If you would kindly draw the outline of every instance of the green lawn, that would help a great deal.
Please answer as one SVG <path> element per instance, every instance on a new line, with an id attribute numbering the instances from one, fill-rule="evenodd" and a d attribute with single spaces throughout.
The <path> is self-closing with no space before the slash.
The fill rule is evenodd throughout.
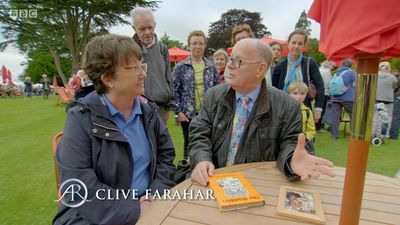
<path id="1" fill-rule="evenodd" d="M 65 106 L 55 106 L 57 97 L 53 97 L 49 100 L 43 100 L 40 96 L 28 101 L 20 97 L 16 99 L 0 99 L 0 194 L 0 224 L 49 224 L 56 212 L 57 203 L 53 201 L 56 197 L 56 188 L 55 183 L 51 141 L 53 136 L 63 129 L 65 117 Z M 377 173 L 392 177 L 400 167 L 399 154 L 396 146 L 400 141 L 387 140 L 383 146 L 370 148 L 368 170 Z M 316 145 L 318 155 L 329 159 L 339 166 L 344 166 L 347 156 L 348 135 L 345 139 L 342 135 L 338 141 L 331 140 L 329 133 L 318 134 Z M 183 140 L 180 127 L 175 125 L 175 121 L 171 114 L 168 126 L 176 148 L 177 156 L 176 162 L 183 157 Z"/>

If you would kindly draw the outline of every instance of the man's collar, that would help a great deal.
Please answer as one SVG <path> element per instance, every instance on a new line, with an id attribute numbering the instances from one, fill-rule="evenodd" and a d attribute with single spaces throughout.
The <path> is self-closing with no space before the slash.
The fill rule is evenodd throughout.
<path id="1" fill-rule="evenodd" d="M 266 116 L 266 111 L 267 113 L 270 109 L 270 103 L 268 100 L 268 96 L 267 94 L 269 89 L 273 87 L 267 87 L 266 83 L 266 79 L 263 79 L 262 83 L 261 84 L 259 92 L 259 96 L 254 99 L 254 102 L 258 101 L 257 105 L 255 105 L 257 108 L 256 115 L 260 115 L 265 114 L 264 116 Z M 225 92 L 223 103 L 224 105 L 232 110 L 233 110 L 233 101 L 235 101 L 235 91 L 234 89 L 230 87 L 226 93 Z"/>
<path id="2" fill-rule="evenodd" d="M 253 90 L 246 94 L 243 94 L 237 91 L 235 91 L 236 101 L 237 101 L 244 96 L 248 96 L 250 99 L 250 101 L 251 99 L 254 103 L 257 98 L 260 92 L 261 86 L 261 84 L 260 84 L 256 87 L 257 88 Z"/>
<path id="3" fill-rule="evenodd" d="M 157 40 L 157 36 L 158 35 L 154 34 L 153 43 L 152 43 L 148 46 L 144 46 L 144 45 L 140 40 L 137 34 L 134 34 L 133 38 L 137 44 L 141 47 L 142 51 L 147 48 L 148 48 L 154 45 L 155 43 L 156 45 Z"/>
<path id="4" fill-rule="evenodd" d="M 156 42 L 156 37 L 154 34 L 153 39 L 152 44 L 151 42 L 148 46 L 144 46 L 145 48 L 149 48 L 153 46 Z M 143 45 L 144 45 L 144 44 L 143 43 Z"/>

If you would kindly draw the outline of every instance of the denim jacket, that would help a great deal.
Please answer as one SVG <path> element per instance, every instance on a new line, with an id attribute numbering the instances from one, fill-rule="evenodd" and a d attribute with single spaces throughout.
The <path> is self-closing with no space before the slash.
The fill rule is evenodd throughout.
<path id="1" fill-rule="evenodd" d="M 195 75 L 190 56 L 188 58 L 181 62 L 177 64 L 173 71 L 172 75 L 174 86 L 174 91 L 173 106 L 175 113 L 183 112 L 189 119 L 193 119 L 197 115 L 195 104 Z M 219 84 L 219 74 L 215 66 L 209 61 L 204 58 L 205 66 L 203 74 L 204 82 L 204 93 L 210 88 L 218 84 Z"/>

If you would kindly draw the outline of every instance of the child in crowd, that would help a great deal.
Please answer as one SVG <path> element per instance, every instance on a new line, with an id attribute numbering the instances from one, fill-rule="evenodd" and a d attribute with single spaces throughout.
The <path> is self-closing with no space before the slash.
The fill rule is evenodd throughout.
<path id="1" fill-rule="evenodd" d="M 305 133 L 308 144 L 310 144 L 313 150 L 314 148 L 313 144 L 316 133 L 316 130 L 313 116 L 312 111 L 304 104 L 305 96 L 306 98 L 308 92 L 308 88 L 306 84 L 303 82 L 298 81 L 300 82 L 293 82 L 293 83 L 289 85 L 288 90 L 289 95 L 295 99 L 301 104 L 302 120 L 302 124 L 303 126 L 302 131 Z"/>

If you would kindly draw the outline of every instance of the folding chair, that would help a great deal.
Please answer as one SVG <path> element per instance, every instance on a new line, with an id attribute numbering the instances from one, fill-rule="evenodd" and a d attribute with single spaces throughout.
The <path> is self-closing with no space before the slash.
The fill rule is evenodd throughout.
<path id="1" fill-rule="evenodd" d="M 61 195 L 59 189 L 59 175 L 57 163 L 56 156 L 57 148 L 59 140 L 62 137 L 63 133 L 64 132 L 59 132 L 54 136 L 52 140 L 53 152 L 53 158 L 55 174 L 56 182 L 56 186 L 58 195 L 58 199 L 60 199 Z"/>
<path id="2" fill-rule="evenodd" d="M 61 87 L 54 87 L 55 92 L 58 94 L 57 105 L 61 104 L 60 103 L 60 99 L 61 99 L 63 104 L 69 104 L 72 100 L 72 98 L 66 93 L 65 88 Z"/>
<path id="3" fill-rule="evenodd" d="M 76 91 L 75 90 L 71 85 L 67 84 L 66 86 L 65 84 L 65 88 L 67 92 L 67 93 L 70 97 L 71 99 L 74 95 L 75 97 L 75 93 Z"/>

